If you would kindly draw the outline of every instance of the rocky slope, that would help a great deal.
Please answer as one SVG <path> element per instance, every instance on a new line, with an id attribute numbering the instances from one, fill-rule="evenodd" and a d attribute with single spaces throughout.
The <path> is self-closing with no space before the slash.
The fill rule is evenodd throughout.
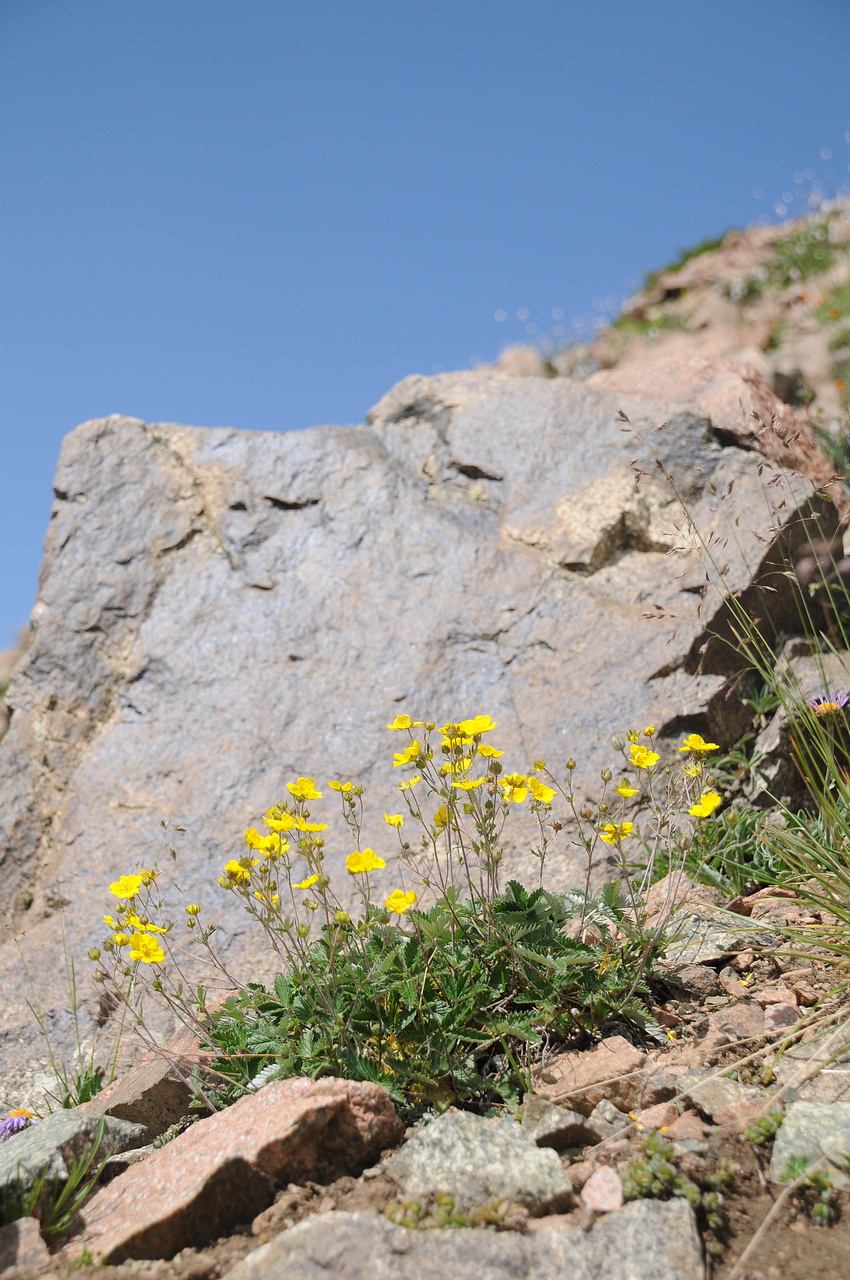
<path id="1" fill-rule="evenodd" d="M 560 352 L 551 359 L 554 372 L 580 378 L 600 369 L 639 367 L 645 374 L 655 362 L 678 356 L 724 357 L 746 363 L 764 378 L 781 401 L 795 409 L 806 407 L 814 419 L 834 431 L 845 423 L 850 396 L 850 203 L 840 202 L 797 221 L 737 230 L 683 252 L 675 263 L 649 275 L 644 289 L 627 302 L 615 323 L 602 331 L 596 341 Z"/>

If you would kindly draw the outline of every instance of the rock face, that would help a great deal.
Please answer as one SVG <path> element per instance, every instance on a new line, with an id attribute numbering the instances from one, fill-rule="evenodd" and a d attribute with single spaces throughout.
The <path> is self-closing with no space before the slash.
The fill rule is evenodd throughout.
<path id="1" fill-rule="evenodd" d="M 589 1232 L 574 1228 L 529 1235 L 468 1229 L 417 1231 L 395 1226 L 376 1215 L 339 1213 L 317 1215 L 253 1252 L 228 1273 L 227 1280 L 269 1280 L 296 1275 L 301 1280 L 323 1280 L 330 1275 L 351 1280 L 461 1280 L 599 1280 L 705 1280 L 701 1246 L 690 1206 L 680 1200 L 668 1202 L 638 1201 L 596 1223 Z"/>
<path id="2" fill-rule="evenodd" d="M 744 726 L 730 682 L 742 664 L 725 643 L 731 615 L 715 586 L 700 599 L 701 572 L 684 536 L 685 520 L 654 462 L 657 453 L 705 536 L 712 535 L 742 606 L 788 620 L 792 586 L 776 572 L 775 529 L 796 547 L 808 536 L 802 517 L 816 511 L 819 532 L 835 528 L 835 516 L 807 482 L 730 443 L 728 394 L 720 433 L 704 409 L 678 397 L 664 429 L 656 432 L 663 401 L 585 384 L 479 372 L 406 379 L 383 399 L 361 428 L 322 427 L 286 435 L 154 425 L 115 417 L 83 424 L 63 443 L 30 646 L 10 685 L 11 726 L 0 750 L 0 864 L 14 932 L 27 931 L 27 955 L 60 1055 L 71 1043 L 55 904 L 64 901 L 69 942 L 78 962 L 101 936 L 109 880 L 165 853 L 161 820 L 171 823 L 182 889 L 219 921 L 228 962 L 242 978 L 265 977 L 263 938 L 251 935 L 215 883 L 222 864 L 242 849 L 242 833 L 299 773 L 356 779 L 369 789 L 365 840 L 389 857 L 383 883 L 396 888 L 382 813 L 398 806 L 385 724 L 400 712 L 441 719 L 490 712 L 510 769 L 575 756 L 577 789 L 591 796 L 614 731 L 653 721 L 668 738 L 687 727 L 727 742 Z M 43 1053 L 26 1002 L 15 944 L 0 948 L 0 1070 L 13 1090 L 16 1070 Z M 351 845 L 326 795 L 328 867 L 341 896 L 351 888 L 340 867 Z M 579 878 L 576 859 L 566 844 L 546 865 L 551 887 L 569 887 Z M 751 586 L 755 574 L 767 574 L 776 592 L 767 597 Z M 533 859 L 507 861 L 509 874 L 530 874 Z M 636 431 L 617 418 L 623 408 Z"/>

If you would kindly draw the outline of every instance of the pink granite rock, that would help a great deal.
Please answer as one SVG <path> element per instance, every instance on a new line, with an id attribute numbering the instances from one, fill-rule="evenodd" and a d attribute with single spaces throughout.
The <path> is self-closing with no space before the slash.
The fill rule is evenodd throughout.
<path id="1" fill-rule="evenodd" d="M 608 1099 L 623 1110 L 633 1110 L 636 1106 L 650 1105 L 663 1099 L 654 1096 L 646 1097 L 646 1073 L 642 1070 L 647 1061 L 646 1055 L 621 1036 L 613 1036 L 603 1040 L 590 1051 L 565 1053 L 549 1060 L 539 1074 L 534 1091 L 551 1101 L 566 1104 L 586 1117 L 601 1100 Z"/>
<path id="2" fill-rule="evenodd" d="M 673 1124 L 679 1117 L 679 1110 L 676 1104 L 672 1101 L 659 1103 L 636 1112 L 637 1121 L 646 1128 L 658 1129 L 665 1128 Z"/>
<path id="3" fill-rule="evenodd" d="M 581 1193 L 582 1204 L 587 1208 L 600 1213 L 610 1213 L 621 1208 L 624 1201 L 622 1184 L 617 1172 L 609 1166 L 602 1166 L 594 1172 L 585 1184 Z"/>
<path id="4" fill-rule="evenodd" d="M 40 1225 L 37 1219 L 32 1217 L 24 1217 L 0 1227 L 0 1273 L 12 1267 L 37 1267 L 50 1261 L 50 1256 L 47 1246 L 40 1233 Z"/>
<path id="5" fill-rule="evenodd" d="M 400 1139 L 403 1129 L 387 1092 L 380 1085 L 331 1079 L 278 1081 L 199 1122 L 96 1193 L 81 1211 L 85 1229 L 68 1247 L 73 1257 L 87 1249 L 97 1259 L 112 1265 L 130 1258 L 167 1259 L 186 1246 L 201 1246 L 240 1223 L 249 1222 L 272 1202 L 277 1185 L 313 1179 L 328 1181 L 340 1175 L 356 1173 Z"/>
<path id="6" fill-rule="evenodd" d="M 778 1039 L 796 1025 L 800 1017 L 800 1011 L 795 1002 L 794 1004 L 784 1003 L 776 1003 L 766 1006 L 764 1013 L 764 1034 L 767 1039 L 772 1040 Z"/>

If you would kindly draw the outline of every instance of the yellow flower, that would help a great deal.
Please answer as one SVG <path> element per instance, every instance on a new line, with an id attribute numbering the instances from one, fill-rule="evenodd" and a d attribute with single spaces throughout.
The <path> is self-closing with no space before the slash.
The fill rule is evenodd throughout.
<path id="1" fill-rule="evenodd" d="M 475 779 L 471 779 L 460 781 L 454 780 L 451 785 L 458 789 L 469 792 L 477 788 L 487 781 L 486 777 Z"/>
<path id="2" fill-rule="evenodd" d="M 276 809 L 267 811 L 263 820 L 270 829 L 275 832 L 281 832 L 299 828 L 299 823 L 303 821 L 285 812 Z M 246 842 L 248 834 L 246 830 Z"/>
<path id="3" fill-rule="evenodd" d="M 399 753 L 394 753 L 394 768 L 407 765 L 417 759 L 420 754 L 422 749 L 420 743 L 414 739 L 405 750 Z"/>
<path id="4" fill-rule="evenodd" d="M 421 775 L 417 775 L 412 778 L 398 784 L 398 789 L 401 791 L 405 791 L 417 785 L 420 780 L 421 782 Z"/>
<path id="5" fill-rule="evenodd" d="M 112 916 L 108 915 L 104 915 L 103 918 L 104 922 L 112 929 L 118 929 L 119 925 Z"/>
<path id="6" fill-rule="evenodd" d="M 259 891 L 254 891 L 254 897 L 259 901 L 265 905 L 277 905 L 279 901 L 279 895 L 275 894 L 270 896 Z"/>
<path id="7" fill-rule="evenodd" d="M 504 753 L 502 750 L 497 749 L 491 745 L 486 743 L 481 743 L 477 749 L 479 755 L 485 758 L 500 758 Z"/>
<path id="8" fill-rule="evenodd" d="M 469 745 L 472 741 L 472 737 L 462 732 L 457 724 L 448 722 L 438 730 L 443 737 L 445 742 L 452 747 Z"/>
<path id="9" fill-rule="evenodd" d="M 437 830 L 442 830 L 447 826 L 448 820 L 448 816 L 446 806 L 442 804 L 434 814 L 433 823 Z"/>
<path id="10" fill-rule="evenodd" d="M 123 947 L 129 944 L 130 939 L 126 933 L 118 932 L 112 935 L 112 942 L 118 947 Z"/>
<path id="11" fill-rule="evenodd" d="M 335 919 L 338 924 L 346 924 L 350 923 L 350 916 L 345 910 L 338 910 L 335 914 Z"/>
<path id="12" fill-rule="evenodd" d="M 607 844 L 613 844 L 632 835 L 634 828 L 634 823 L 630 822 L 625 822 L 620 824 L 612 823 L 608 823 L 603 826 L 599 833 L 601 840 Z"/>
<path id="13" fill-rule="evenodd" d="M 224 871 L 229 878 L 239 883 L 246 883 L 250 882 L 250 869 L 259 864 L 259 859 L 253 859 L 245 858 L 240 861 L 232 860 L 225 864 Z"/>
<path id="14" fill-rule="evenodd" d="M 399 714 L 392 723 L 386 725 L 388 730 L 404 730 L 413 727 L 421 727 L 424 722 L 414 722 L 411 717 L 405 714 Z"/>
<path id="15" fill-rule="evenodd" d="M 640 768 L 649 769 L 657 763 L 660 757 L 657 753 L 650 751 L 645 746 L 632 743 L 630 746 L 631 762 L 635 767 Z"/>
<path id="16" fill-rule="evenodd" d="M 655 725 L 650 725 L 643 729 L 644 736 L 650 738 L 655 734 Z"/>
<path id="17" fill-rule="evenodd" d="M 616 793 L 625 798 L 630 798 L 638 793 L 638 789 L 632 785 L 628 779 L 623 779 L 615 789 Z"/>
<path id="18" fill-rule="evenodd" d="M 717 792 L 711 791 L 707 791 L 702 794 L 699 801 L 688 810 L 689 814 L 696 817 L 706 817 L 711 815 L 722 802 L 722 798 Z"/>
<path id="19" fill-rule="evenodd" d="M 392 815 L 386 812 L 384 814 L 385 822 L 389 825 L 396 828 L 402 827 L 404 823 L 404 819 L 403 815 Z"/>
<path id="20" fill-rule="evenodd" d="M 192 916 L 196 916 L 200 914 L 201 910 L 201 906 L 197 904 L 189 904 L 185 907 L 187 914 Z"/>
<path id="21" fill-rule="evenodd" d="M 415 892 L 411 891 L 406 893 L 401 890 L 396 890 L 385 900 L 385 908 L 393 913 L 401 915 L 405 913 L 414 905 L 417 900 L 417 896 Z"/>
<path id="22" fill-rule="evenodd" d="M 266 836 L 261 836 L 257 830 L 249 828 L 245 833 L 245 840 L 247 846 L 260 852 L 266 857 L 277 855 L 285 851 L 290 847 L 286 841 L 282 840 L 280 834 L 276 833 Z"/>
<path id="23" fill-rule="evenodd" d="M 314 780 L 309 777 L 299 777 L 296 783 L 288 783 L 287 788 L 291 795 L 297 799 L 306 800 L 313 800 L 322 798 L 322 793 L 317 790 Z"/>
<path id="24" fill-rule="evenodd" d="M 124 924 L 140 932 L 157 933 L 166 933 L 168 929 L 156 925 L 135 915 L 128 915 L 125 920 Z"/>
<path id="25" fill-rule="evenodd" d="M 683 772 L 686 776 L 695 777 L 699 776 L 703 771 L 704 765 L 700 762 L 683 767 Z"/>
<path id="26" fill-rule="evenodd" d="M 319 874 L 315 874 L 305 879 L 303 882 L 293 884 L 293 888 L 301 890 L 306 890 L 319 881 Z"/>
<path id="27" fill-rule="evenodd" d="M 529 775 L 528 782 L 528 787 L 534 799 L 542 803 L 550 803 L 555 794 L 555 789 L 547 786 L 534 777 Z"/>
<path id="28" fill-rule="evenodd" d="M 339 792 L 346 792 L 352 790 L 353 785 L 349 780 L 343 783 L 337 780 L 330 780 L 327 785 L 333 790 Z"/>
<path id="29" fill-rule="evenodd" d="M 376 870 L 383 869 L 386 865 L 385 861 L 372 850 L 367 848 L 361 851 L 355 851 L 346 858 L 346 868 L 350 874 L 354 875 Z"/>
<path id="30" fill-rule="evenodd" d="M 679 748 L 680 752 L 706 752 L 719 749 L 718 744 L 710 743 L 706 742 L 700 734 L 693 733 L 686 736 L 683 741 L 683 745 Z"/>
<path id="31" fill-rule="evenodd" d="M 457 761 L 447 762 L 440 766 L 439 772 L 444 775 L 451 773 L 456 774 L 466 772 L 470 767 L 472 762 L 468 759 L 462 759 Z"/>
<path id="32" fill-rule="evenodd" d="M 308 823 L 304 819 L 281 812 L 279 817 L 266 816 L 263 821 L 275 832 L 294 830 L 305 832 L 321 831 L 327 829 L 327 824 L 321 823 Z M 290 846 L 285 844 L 280 848 L 284 850 Z"/>
<path id="33" fill-rule="evenodd" d="M 496 724 L 489 715 L 477 715 L 479 716 L 459 722 L 458 727 L 464 735 L 479 735 L 491 731 L 496 728 Z"/>
<path id="34" fill-rule="evenodd" d="M 501 784 L 504 796 L 507 801 L 515 803 L 521 803 L 526 799 L 528 792 L 528 780 L 526 775 L 513 774 L 505 775 L 505 777 Z"/>
<path id="35" fill-rule="evenodd" d="M 146 963 L 159 963 L 165 959 L 165 953 L 156 939 L 145 933 L 135 933 L 129 941 L 131 949 L 129 954 L 130 960 L 140 960 Z"/>
<path id="36" fill-rule="evenodd" d="M 138 893 L 144 882 L 144 877 L 141 875 L 122 875 L 118 880 L 110 885 L 110 892 L 119 899 L 128 900 L 134 898 Z"/>

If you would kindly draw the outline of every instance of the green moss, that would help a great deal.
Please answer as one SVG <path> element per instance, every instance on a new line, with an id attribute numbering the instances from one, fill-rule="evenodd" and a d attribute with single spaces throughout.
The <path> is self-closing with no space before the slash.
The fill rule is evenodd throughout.
<path id="1" fill-rule="evenodd" d="M 629 314 L 623 314 L 613 321 L 611 327 L 628 337 L 639 336 L 646 336 L 656 332 L 682 330 L 685 326 L 682 317 L 667 314 L 651 317 L 639 317 Z"/>
<path id="2" fill-rule="evenodd" d="M 850 328 L 844 327 L 833 336 L 829 343 L 829 350 L 832 352 L 842 351 L 846 350 L 850 353 Z"/>
<path id="3" fill-rule="evenodd" d="M 835 254 L 828 241 L 828 220 L 809 225 L 791 235 L 774 241 L 773 254 L 767 265 L 767 282 L 775 288 L 786 288 L 796 283 L 810 279 L 828 270 L 835 262 Z"/>
<path id="4" fill-rule="evenodd" d="M 665 266 L 647 273 L 644 280 L 644 289 L 649 289 L 653 287 L 662 274 L 674 273 L 682 269 L 687 263 L 695 258 L 720 248 L 729 232 L 724 232 L 721 236 L 713 238 L 707 238 L 693 246 L 681 249 L 674 260 Z"/>
<path id="5" fill-rule="evenodd" d="M 823 304 L 816 310 L 817 317 L 824 323 L 841 319 L 850 315 L 850 281 L 848 283 L 834 290 Z"/>
<path id="6" fill-rule="evenodd" d="M 770 352 L 776 350 L 781 344 L 785 332 L 786 326 L 783 322 L 776 322 L 773 326 L 767 340 L 761 349 L 766 352 Z"/>

